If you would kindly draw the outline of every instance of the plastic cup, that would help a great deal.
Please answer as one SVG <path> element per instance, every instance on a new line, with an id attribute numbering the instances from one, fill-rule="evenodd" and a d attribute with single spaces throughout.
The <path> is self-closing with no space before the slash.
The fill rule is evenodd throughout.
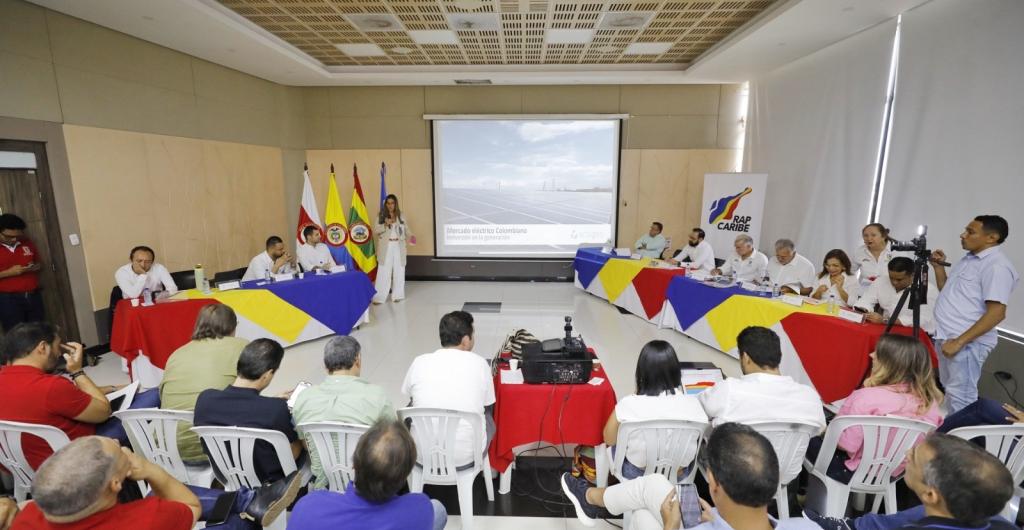
<path id="1" fill-rule="evenodd" d="M 130 302 L 133 308 L 134 307 L 138 307 L 140 302 L 139 303 L 139 299 L 135 298 L 132 298 Z"/>
<path id="2" fill-rule="evenodd" d="M 510 358 L 509 363 L 510 370 L 515 371 L 519 369 L 519 360 L 517 359 L 511 359 Z"/>

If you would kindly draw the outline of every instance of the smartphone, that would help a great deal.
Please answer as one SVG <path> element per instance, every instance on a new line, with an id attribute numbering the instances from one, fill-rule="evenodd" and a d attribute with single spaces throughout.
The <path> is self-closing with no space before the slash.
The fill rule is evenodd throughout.
<path id="1" fill-rule="evenodd" d="M 679 504 L 683 528 L 691 528 L 701 524 L 701 509 L 699 501 L 699 497 L 695 486 L 691 484 L 681 484 L 676 486 L 679 500 Z"/>
<path id="2" fill-rule="evenodd" d="M 312 386 L 312 384 L 305 381 L 301 381 L 296 387 L 292 393 L 287 401 L 287 405 L 289 409 L 292 409 L 294 406 L 300 393 Z"/>
<path id="3" fill-rule="evenodd" d="M 238 491 L 222 493 L 217 499 L 211 512 L 205 521 L 207 527 L 224 523 L 230 515 L 238 495 Z"/>

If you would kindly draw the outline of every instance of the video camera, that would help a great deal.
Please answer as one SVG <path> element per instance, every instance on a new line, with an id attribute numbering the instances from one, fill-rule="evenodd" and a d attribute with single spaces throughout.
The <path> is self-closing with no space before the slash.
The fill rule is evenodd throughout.
<path id="1" fill-rule="evenodd" d="M 927 231 L 927 225 L 919 225 L 917 231 L 917 236 L 909 241 L 891 241 L 891 247 L 893 251 L 909 251 L 914 253 L 916 257 L 928 259 L 931 255 L 931 251 L 927 249 L 927 241 L 926 237 Z"/>

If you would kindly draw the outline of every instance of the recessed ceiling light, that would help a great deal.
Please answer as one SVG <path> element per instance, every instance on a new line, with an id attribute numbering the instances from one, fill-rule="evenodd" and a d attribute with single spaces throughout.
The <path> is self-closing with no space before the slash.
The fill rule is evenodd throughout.
<path id="1" fill-rule="evenodd" d="M 401 55 L 406 55 L 411 53 L 416 50 L 411 48 L 402 46 L 397 46 L 390 49 L 391 53 Z"/>
<path id="2" fill-rule="evenodd" d="M 604 13 L 598 25 L 598 29 L 611 30 L 642 29 L 652 20 L 656 13 L 652 11 L 639 11 L 635 12 L 614 12 Z"/>
<path id="3" fill-rule="evenodd" d="M 448 15 L 449 26 L 457 31 L 496 31 L 501 29 L 500 16 L 496 13 L 452 13 Z"/>
<path id="4" fill-rule="evenodd" d="M 484 6 L 485 2 L 482 0 L 456 0 L 454 3 L 455 7 L 469 11 L 472 11 L 480 8 Z"/>
<path id="5" fill-rule="evenodd" d="M 388 54 L 376 44 L 370 43 L 359 43 L 357 44 L 337 44 L 336 47 L 345 54 L 351 57 L 360 57 L 383 56 Z"/>
<path id="6" fill-rule="evenodd" d="M 593 36 L 593 30 L 579 29 L 550 29 L 545 32 L 545 39 L 548 44 L 582 44 L 589 43 Z"/>
<path id="7" fill-rule="evenodd" d="M 404 31 L 400 22 L 395 16 L 388 14 L 349 14 L 345 16 L 354 27 L 365 32 L 389 32 Z"/>
<path id="8" fill-rule="evenodd" d="M 668 51 L 673 45 L 673 43 L 667 42 L 663 43 L 655 42 L 641 42 L 630 44 L 622 53 L 626 55 L 660 55 Z"/>
<path id="9" fill-rule="evenodd" d="M 443 30 L 417 30 L 407 32 L 413 41 L 419 44 L 459 44 L 458 36 L 453 31 Z"/>

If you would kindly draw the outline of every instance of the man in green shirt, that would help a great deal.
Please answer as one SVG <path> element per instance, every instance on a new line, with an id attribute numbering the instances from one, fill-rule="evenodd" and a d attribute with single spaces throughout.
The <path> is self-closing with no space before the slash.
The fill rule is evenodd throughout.
<path id="1" fill-rule="evenodd" d="M 361 355 L 359 342 L 349 336 L 336 336 L 326 343 L 324 354 L 324 364 L 328 374 L 323 383 L 309 388 L 299 395 L 292 412 L 295 425 L 312 422 L 330 421 L 373 426 L 379 419 L 396 420 L 395 410 L 381 387 L 367 382 L 359 377 L 361 369 Z M 315 477 L 313 489 L 325 489 L 328 483 L 312 440 L 304 435 L 306 446 L 310 451 L 312 471 Z"/>
<path id="2" fill-rule="evenodd" d="M 666 238 L 662 235 L 663 225 L 659 222 L 653 222 L 650 228 L 649 233 L 637 240 L 634 248 L 641 256 L 652 258 L 660 258 L 667 245 Z"/>
<path id="3" fill-rule="evenodd" d="M 168 359 L 160 386 L 161 407 L 165 409 L 193 411 L 197 398 L 202 391 L 209 389 L 222 389 L 232 384 L 236 376 L 236 367 L 240 353 L 249 341 L 234 337 L 238 319 L 231 308 L 222 304 L 212 304 L 203 307 L 198 316 L 191 341 L 174 352 Z M 187 464 L 204 464 L 208 462 L 198 438 L 186 424 L 179 424 L 177 436 L 179 451 L 182 458 Z"/>

